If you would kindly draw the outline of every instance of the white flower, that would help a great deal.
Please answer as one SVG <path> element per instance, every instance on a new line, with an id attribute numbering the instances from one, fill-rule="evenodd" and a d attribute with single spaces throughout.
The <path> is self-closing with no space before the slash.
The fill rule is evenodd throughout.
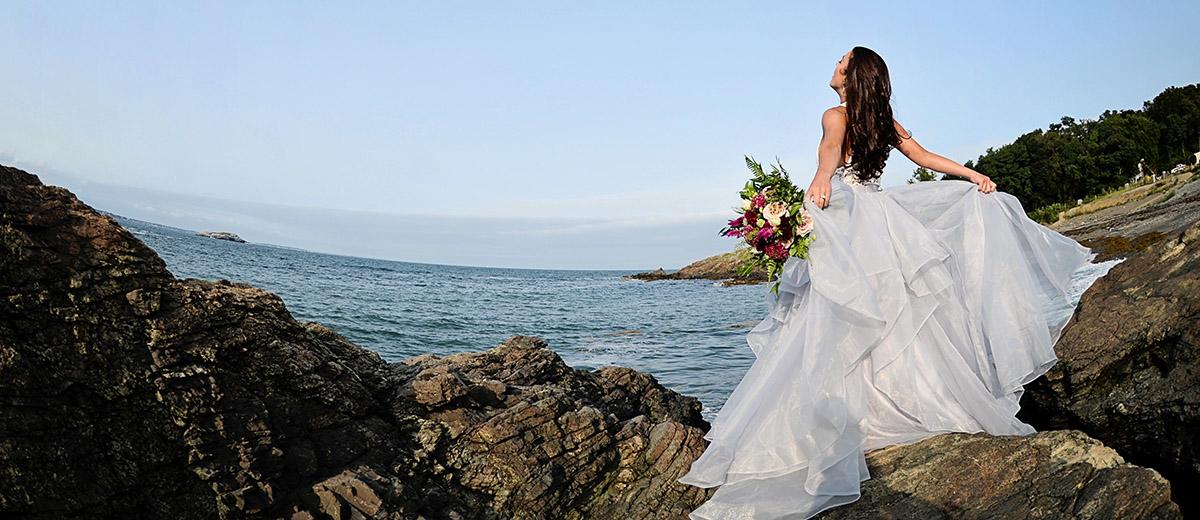
<path id="1" fill-rule="evenodd" d="M 742 203 L 741 207 L 743 211 L 747 211 L 751 209 L 752 205 L 752 201 L 748 199 L 742 199 Z"/>
<path id="2" fill-rule="evenodd" d="M 785 203 L 777 201 L 766 205 L 763 209 L 763 216 L 772 226 L 777 227 L 780 225 L 780 221 L 782 217 L 787 215 L 788 209 Z"/>
<path id="3" fill-rule="evenodd" d="M 799 216 L 799 221 L 796 232 L 800 236 L 806 236 L 813 230 L 813 222 L 809 213 L 806 209 L 802 209 Z"/>

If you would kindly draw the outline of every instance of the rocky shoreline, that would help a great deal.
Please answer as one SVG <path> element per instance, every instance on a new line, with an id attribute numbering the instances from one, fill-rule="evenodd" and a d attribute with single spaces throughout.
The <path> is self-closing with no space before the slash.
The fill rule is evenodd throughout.
<path id="1" fill-rule="evenodd" d="M 1060 362 L 1044 376 L 1026 386 L 1020 417 L 1040 429 L 1075 428 L 1083 431 L 1118 451 L 1131 462 L 1156 469 L 1171 481 L 1175 498 L 1189 515 L 1200 515 L 1200 449 L 1195 442 L 1200 431 L 1200 173 L 1166 178 L 1132 194 L 1116 194 L 1121 203 L 1055 223 L 1052 227 L 1098 251 L 1097 260 L 1126 257 L 1086 291 L 1074 316 L 1055 347 Z"/>
<path id="2" fill-rule="evenodd" d="M 707 445 L 699 401 L 664 388 L 650 374 L 612 365 L 589 371 L 571 368 L 538 337 L 517 335 L 484 352 L 419 356 L 391 364 L 318 323 L 295 321 L 279 296 L 243 283 L 174 278 L 158 255 L 112 219 L 95 211 L 63 188 L 43 185 L 34 174 L 0 166 L 0 504 L 0 517 L 497 519 L 501 518 L 682 519 L 715 491 L 675 483 Z M 870 452 L 862 500 L 824 513 L 821 518 L 1179 518 L 1196 483 L 1197 309 L 1200 305 L 1200 224 L 1192 223 L 1138 249 L 1088 291 L 1058 347 L 1062 363 L 1024 397 L 1039 433 L 1021 438 L 954 433 Z"/>
<path id="3" fill-rule="evenodd" d="M 652 271 L 623 276 L 625 279 L 649 281 L 666 280 L 693 280 L 697 279 L 718 280 L 725 286 L 732 285 L 766 283 L 766 272 L 760 268 L 756 268 L 747 276 L 741 276 L 736 270 L 746 256 L 745 252 L 738 250 L 711 256 L 694 262 L 676 271 L 668 273 L 661 267 Z"/>

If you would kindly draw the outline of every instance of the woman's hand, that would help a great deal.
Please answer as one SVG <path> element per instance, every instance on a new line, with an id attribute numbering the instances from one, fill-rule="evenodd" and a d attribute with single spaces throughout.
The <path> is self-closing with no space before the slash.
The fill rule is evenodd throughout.
<path id="1" fill-rule="evenodd" d="M 978 185 L 981 192 L 986 193 L 990 193 L 996 190 L 996 184 L 987 176 L 977 172 L 975 172 L 968 180 Z"/>
<path id="2" fill-rule="evenodd" d="M 813 201 L 819 208 L 823 209 L 828 205 L 831 192 L 831 183 L 829 178 L 823 178 L 819 175 L 816 175 L 805 194 L 807 198 Z"/>

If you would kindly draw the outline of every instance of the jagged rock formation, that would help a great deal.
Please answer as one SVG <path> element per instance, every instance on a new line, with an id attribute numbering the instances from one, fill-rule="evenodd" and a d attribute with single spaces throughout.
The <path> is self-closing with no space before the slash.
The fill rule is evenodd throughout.
<path id="1" fill-rule="evenodd" d="M 277 296 L 247 284 L 174 278 L 158 256 L 110 218 L 95 211 L 61 188 L 43 185 L 34 175 L 0 166 L 0 518 L 352 518 L 413 519 L 587 518 L 591 519 L 682 518 L 714 491 L 675 483 L 705 446 L 699 401 L 662 388 L 650 375 L 617 366 L 588 371 L 569 367 L 537 337 L 514 336 L 488 351 L 444 356 L 425 355 L 390 364 L 317 323 L 295 321 Z M 1115 511 L 1173 519 L 1164 485 L 1150 470 L 1121 465 L 1081 436 L 1064 439 L 1045 433 L 1025 438 L 947 436 L 870 454 L 879 478 L 865 500 L 846 510 L 876 516 L 937 504 L 950 517 L 980 515 L 949 495 L 971 496 L 980 481 L 1015 509 L 1031 495 L 1045 518 L 1074 518 L 1077 511 Z M 976 459 L 988 472 L 1004 473 L 1012 463 L 1025 472 L 1021 479 L 957 480 L 941 496 L 931 490 L 956 467 Z M 986 460 L 1007 453 L 994 467 Z"/>
<path id="2" fill-rule="evenodd" d="M 1173 483 L 1177 500 L 1187 513 L 1200 515 L 1200 502 L 1194 492 L 1200 488 L 1200 449 L 1196 444 L 1200 429 L 1200 221 L 1133 252 L 1084 293 L 1077 311 L 1055 348 L 1061 361 L 1043 377 L 1028 385 L 1022 400 L 1023 418 L 1039 428 L 1077 428 L 1111 446 L 1132 462 L 1155 468 Z"/>
<path id="3" fill-rule="evenodd" d="M 653 271 L 628 275 L 623 278 L 648 281 L 663 280 L 707 279 L 714 280 L 722 280 L 722 285 L 752 284 L 766 282 L 766 272 L 760 268 L 754 269 L 749 276 L 740 276 L 736 270 L 746 257 L 745 251 L 738 250 L 711 256 L 694 262 L 674 272 L 668 273 L 660 267 Z"/>
<path id="4" fill-rule="evenodd" d="M 680 517 L 712 492 L 672 482 L 703 445 L 699 401 L 668 391 L 647 375 L 613 367 L 590 372 L 570 368 L 538 338 L 516 336 L 490 351 L 439 359 L 426 355 L 393 365 L 318 324 L 296 322 L 276 295 L 244 284 L 173 278 L 158 256 L 110 218 L 85 205 L 64 189 L 46 185 L 21 170 L 2 168 L 0 176 L 0 514 L 39 518 L 89 517 L 224 518 L 244 517 L 349 518 L 356 514 L 377 518 L 650 517 Z"/>

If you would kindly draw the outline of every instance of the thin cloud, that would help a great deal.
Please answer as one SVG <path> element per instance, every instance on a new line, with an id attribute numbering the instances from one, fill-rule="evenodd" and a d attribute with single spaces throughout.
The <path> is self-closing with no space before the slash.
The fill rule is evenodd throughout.
<path id="1" fill-rule="evenodd" d="M 509 235 L 541 235 L 546 236 L 580 234 L 604 230 L 605 231 L 658 228 L 662 227 L 700 223 L 709 224 L 720 221 L 729 212 L 708 212 L 690 214 L 610 219 L 571 224 L 558 227 L 550 227 L 538 229 L 516 229 L 503 232 Z"/>
<path id="2" fill-rule="evenodd" d="M 732 242 L 716 233 L 729 211 L 673 213 L 658 215 L 603 217 L 556 217 L 407 214 L 249 203 L 212 197 L 86 181 L 50 169 L 39 173 L 44 182 L 66 187 L 92 207 L 130 218 L 196 231 L 232 231 L 248 241 L 336 254 L 416 262 L 458 265 L 523 268 L 643 270 L 661 266 L 677 267 L 732 248 Z"/>

